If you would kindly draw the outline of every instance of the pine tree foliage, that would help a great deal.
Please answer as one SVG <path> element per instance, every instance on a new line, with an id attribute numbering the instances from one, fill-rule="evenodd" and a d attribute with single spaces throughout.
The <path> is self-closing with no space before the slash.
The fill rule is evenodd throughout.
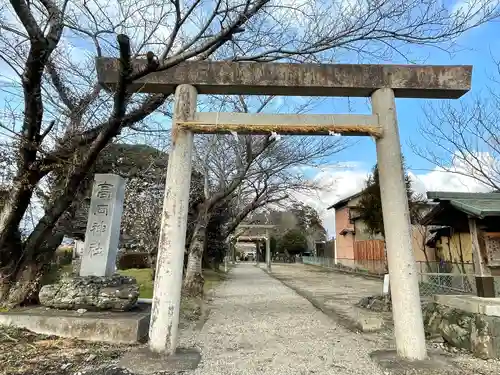
<path id="1" fill-rule="evenodd" d="M 360 219 L 364 221 L 368 231 L 372 235 L 384 234 L 384 227 L 380 189 L 380 182 L 378 169 L 378 165 L 376 164 L 366 182 L 365 188 L 361 197 L 357 208 Z M 423 203 L 424 199 L 421 195 L 416 193 L 412 188 L 412 181 L 403 162 L 404 177 L 409 205 L 411 222 L 415 223 L 419 221 L 421 215 L 420 214 L 419 205 Z"/>

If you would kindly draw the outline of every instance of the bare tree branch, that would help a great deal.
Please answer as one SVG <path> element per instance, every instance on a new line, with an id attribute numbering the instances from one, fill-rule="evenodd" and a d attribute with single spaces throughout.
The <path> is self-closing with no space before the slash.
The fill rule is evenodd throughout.
<path id="1" fill-rule="evenodd" d="M 411 144 L 414 152 L 445 172 L 462 176 L 464 181 L 476 180 L 483 188 L 500 191 L 500 127 L 497 120 L 499 114 L 500 104 L 497 93 L 498 88 L 493 81 L 493 85 L 488 91 L 487 95 L 478 97 L 469 102 L 463 102 L 455 104 L 447 103 L 425 107 L 425 121 L 420 128 L 420 132 L 428 146 L 418 146 L 415 142 Z"/>

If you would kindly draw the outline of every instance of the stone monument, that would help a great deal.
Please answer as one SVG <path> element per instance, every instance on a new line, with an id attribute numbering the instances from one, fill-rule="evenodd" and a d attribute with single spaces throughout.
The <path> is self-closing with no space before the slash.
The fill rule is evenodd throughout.
<path id="1" fill-rule="evenodd" d="M 84 248 L 84 242 L 80 240 L 76 240 L 74 241 L 73 254 L 73 259 L 81 258 L 83 256 Z M 79 273 L 79 269 L 78 272 L 76 273 Z"/>
<path id="2" fill-rule="evenodd" d="M 111 276 L 114 274 L 120 234 L 120 226 L 122 213 L 125 189 L 125 183 L 124 179 L 117 175 L 111 174 L 96 174 L 94 183 L 92 193 L 86 232 L 85 237 L 85 242 L 80 272 L 80 276 Z"/>
<path id="3" fill-rule="evenodd" d="M 119 242 L 121 217 L 122 213 L 125 189 L 125 180 L 118 175 L 110 174 L 96 174 L 92 192 L 84 246 L 79 274 L 77 277 L 64 278 L 55 284 L 46 285 L 40 290 L 39 297 L 40 303 L 45 306 L 60 309 L 76 310 L 80 309 L 93 310 L 111 310 L 124 311 L 129 310 L 136 304 L 139 294 L 139 288 L 134 278 L 114 274 Z"/>

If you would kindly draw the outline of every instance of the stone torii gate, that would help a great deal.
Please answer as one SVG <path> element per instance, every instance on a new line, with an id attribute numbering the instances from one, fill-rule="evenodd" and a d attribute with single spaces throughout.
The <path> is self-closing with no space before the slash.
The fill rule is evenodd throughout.
<path id="1" fill-rule="evenodd" d="M 260 242 L 262 241 L 266 242 L 267 238 L 265 236 L 261 235 L 251 235 L 247 236 L 239 236 L 237 240 L 237 242 L 256 242 L 258 243 L 256 247 L 256 254 L 255 261 L 256 265 L 259 265 L 259 246 Z M 266 246 L 266 263 L 268 263 L 267 258 L 267 243 Z"/>
<path id="2" fill-rule="evenodd" d="M 375 138 L 380 178 L 382 204 L 390 279 L 397 351 L 399 356 L 413 360 L 423 359 L 427 357 L 416 266 L 412 250 L 409 211 L 402 166 L 402 159 L 394 98 L 459 98 L 470 89 L 472 66 L 363 65 L 211 62 L 207 61 L 188 61 L 164 71 L 153 73 L 128 85 L 129 92 L 153 93 L 175 93 L 175 105 L 172 126 L 172 146 L 168 166 L 150 328 L 150 349 L 155 352 L 170 354 L 175 352 L 177 344 L 180 299 L 194 133 L 228 133 L 232 131 L 250 134 L 269 134 L 273 132 L 298 135 L 326 135 L 336 133 L 347 135 L 369 135 Z M 197 94 L 221 94 L 371 97 L 373 115 L 279 115 L 236 113 L 196 113 Z M 99 83 L 111 90 L 115 89 L 119 81 L 119 59 L 99 58 L 97 64 Z M 139 71 L 145 68 L 147 60 L 134 60 L 133 69 Z"/>
<path id="3" fill-rule="evenodd" d="M 261 240 L 265 241 L 265 257 L 266 267 L 268 271 L 271 271 L 271 248 L 270 239 L 271 241 L 269 230 L 275 228 L 275 225 L 263 224 L 240 224 L 237 229 L 241 228 L 244 229 L 265 229 L 264 235 L 250 235 L 242 233 L 242 234 L 237 236 L 237 241 L 242 240 L 244 241 Z M 257 247 L 256 252 L 256 265 L 260 264 L 259 263 L 259 252 Z"/>

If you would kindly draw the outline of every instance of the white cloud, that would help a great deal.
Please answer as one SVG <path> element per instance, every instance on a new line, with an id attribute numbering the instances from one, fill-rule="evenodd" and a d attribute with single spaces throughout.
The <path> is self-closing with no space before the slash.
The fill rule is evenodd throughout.
<path id="1" fill-rule="evenodd" d="M 316 209 L 321 218 L 329 238 L 333 237 L 335 231 L 334 210 L 326 209 L 340 200 L 358 192 L 364 187 L 365 181 L 369 173 L 369 168 L 363 168 L 359 163 L 352 162 L 328 168 L 324 168 L 314 176 L 314 181 L 320 184 L 322 189 L 313 194 L 306 195 L 304 194 L 295 194 L 296 198 Z"/>
<path id="2" fill-rule="evenodd" d="M 317 210 L 327 231 L 329 239 L 333 237 L 335 232 L 335 215 L 334 210 L 327 210 L 327 208 L 338 201 L 356 193 L 363 189 L 366 179 L 371 170 L 360 164 L 355 162 L 345 164 L 341 167 L 327 169 L 320 171 L 315 175 L 314 180 L 321 183 L 322 190 L 313 195 L 300 195 L 299 199 Z M 475 192 L 488 192 L 492 189 L 469 176 L 456 173 L 448 172 L 441 168 L 437 168 L 425 173 L 417 173 L 411 170 L 408 172 L 413 181 L 413 187 L 416 192 L 424 194 L 428 191 Z M 455 161 L 454 171 L 461 173 L 466 173 L 465 167 L 457 161 Z"/>
<path id="3" fill-rule="evenodd" d="M 496 0 L 457 0 L 454 4 L 451 9 L 451 13 L 457 16 L 471 15 L 478 12 L 477 17 L 478 17 L 492 10 L 500 5 L 500 1 Z"/>
<path id="4" fill-rule="evenodd" d="M 457 151 L 449 158 L 449 168 L 436 167 L 431 171 L 422 174 L 414 173 L 412 174 L 415 190 L 419 192 L 432 191 L 483 192 L 491 191 L 494 184 L 499 184 L 500 161 L 495 153 L 475 151 L 474 152 L 460 153 Z M 484 183 L 486 175 L 490 178 L 490 186 Z"/>
<path id="5" fill-rule="evenodd" d="M 488 187 L 471 177 L 445 171 L 441 168 L 437 168 L 425 174 L 415 174 L 410 171 L 409 173 L 413 181 L 414 190 L 419 193 L 424 193 L 427 191 L 441 191 L 464 192 L 486 192 L 492 189 Z"/>
<path id="6" fill-rule="evenodd" d="M 450 11 L 451 15 L 457 19 L 457 22 L 466 21 L 467 26 L 472 26 L 485 19 L 491 19 L 494 14 L 498 12 L 498 8 L 500 5 L 500 0 L 457 0 L 452 6 Z"/>

